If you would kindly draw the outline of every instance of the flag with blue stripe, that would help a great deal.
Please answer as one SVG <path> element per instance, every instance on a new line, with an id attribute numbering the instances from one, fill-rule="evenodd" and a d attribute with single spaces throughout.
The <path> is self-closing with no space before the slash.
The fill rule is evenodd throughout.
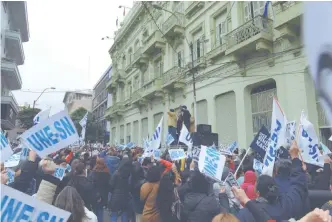
<path id="1" fill-rule="evenodd" d="M 40 111 L 33 119 L 34 125 L 35 125 L 49 118 L 50 110 L 51 109 L 47 109 L 43 111 Z"/>
<path id="2" fill-rule="evenodd" d="M 263 17 L 267 18 L 268 16 L 268 7 L 270 3 L 270 1 L 266 1 L 264 9 Z"/>
<path id="3" fill-rule="evenodd" d="M 163 120 L 163 117 L 162 117 L 157 127 L 156 128 L 156 129 L 153 134 L 150 146 L 150 148 L 154 150 L 155 149 L 159 149 L 161 142 L 161 136 Z"/>

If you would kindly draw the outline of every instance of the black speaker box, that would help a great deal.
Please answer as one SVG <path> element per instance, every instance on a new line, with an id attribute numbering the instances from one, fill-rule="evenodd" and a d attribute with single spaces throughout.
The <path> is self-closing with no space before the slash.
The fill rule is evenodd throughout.
<path id="1" fill-rule="evenodd" d="M 218 147 L 218 134 L 216 133 L 208 133 L 204 134 L 196 132 L 192 134 L 193 147 L 194 146 L 198 146 L 202 145 L 207 146 L 212 146 L 214 143 L 216 147 L 217 145 Z"/>
<path id="2" fill-rule="evenodd" d="M 202 124 L 198 124 L 197 127 L 197 132 L 203 134 L 207 134 L 212 133 L 211 126 L 212 125 Z"/>

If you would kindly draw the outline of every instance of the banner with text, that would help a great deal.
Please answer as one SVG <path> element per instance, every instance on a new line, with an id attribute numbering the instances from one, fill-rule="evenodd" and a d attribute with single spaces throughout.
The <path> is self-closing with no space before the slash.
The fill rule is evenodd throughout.
<path id="1" fill-rule="evenodd" d="M 183 149 L 169 149 L 168 152 L 172 161 L 178 160 L 186 158 L 186 155 Z"/>
<path id="2" fill-rule="evenodd" d="M 40 157 L 44 157 L 51 153 L 55 152 L 68 146 L 74 143 L 79 140 L 79 137 L 75 126 L 67 112 L 68 111 L 61 111 L 48 119 L 34 126 L 28 130 L 23 133 L 20 137 L 23 143 L 29 148 L 36 151 L 36 152 Z"/>
<path id="3" fill-rule="evenodd" d="M 163 118 L 163 115 L 159 123 L 156 128 L 156 130 L 155 130 L 151 139 L 151 145 L 150 143 L 149 147 L 154 150 L 155 149 L 159 149 L 160 147 L 162 135 Z"/>
<path id="4" fill-rule="evenodd" d="M 273 107 L 271 125 L 271 132 L 269 141 L 269 145 L 266 151 L 266 153 L 263 162 L 263 168 L 262 173 L 266 175 L 272 176 L 273 174 L 273 170 L 275 161 L 276 153 L 280 146 L 283 146 L 285 143 L 285 137 L 287 120 L 281 108 L 279 103 L 275 97 L 273 99 Z"/>
<path id="5" fill-rule="evenodd" d="M 190 153 L 192 149 L 193 141 L 192 143 L 192 138 L 190 133 L 184 124 L 183 123 L 182 127 L 179 137 L 179 142 L 181 142 L 187 145 L 188 147 L 188 152 Z"/>
<path id="6" fill-rule="evenodd" d="M 55 207 L 52 205 L 48 204 L 33 197 L 18 191 L 5 185 L 1 185 L 1 203 L 2 203 L 0 215 L 1 215 L 1 221 L 4 222 L 21 221 L 19 222 L 27 221 L 25 222 L 34 221 L 47 221 L 66 222 L 68 219 L 71 213 Z"/>
<path id="7" fill-rule="evenodd" d="M 13 153 L 13 152 L 9 143 L 7 139 L 3 133 L 1 128 L 0 130 L 0 148 L 1 154 L 0 152 L 1 158 L 1 162 L 5 162 L 6 160 L 10 158 L 10 157 Z"/>
<path id="8" fill-rule="evenodd" d="M 267 128 L 263 125 L 259 131 L 256 135 L 250 146 L 250 148 L 256 152 L 259 156 L 261 160 L 263 160 L 265 156 L 266 152 L 266 150 L 269 144 L 270 134 Z"/>
<path id="9" fill-rule="evenodd" d="M 221 181 L 221 178 L 224 166 L 226 161 L 226 157 L 223 155 L 216 149 L 212 147 L 201 146 L 201 150 L 199 156 L 198 167 L 201 173 L 205 174 L 205 175 L 218 181 Z"/>

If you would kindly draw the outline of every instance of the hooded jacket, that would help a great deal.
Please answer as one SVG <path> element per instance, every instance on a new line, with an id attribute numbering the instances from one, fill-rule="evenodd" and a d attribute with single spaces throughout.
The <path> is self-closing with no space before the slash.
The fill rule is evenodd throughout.
<path id="1" fill-rule="evenodd" d="M 244 181 L 241 187 L 243 189 L 250 200 L 256 199 L 257 196 L 255 190 L 256 176 L 255 172 L 251 171 L 247 171 L 244 176 Z"/>

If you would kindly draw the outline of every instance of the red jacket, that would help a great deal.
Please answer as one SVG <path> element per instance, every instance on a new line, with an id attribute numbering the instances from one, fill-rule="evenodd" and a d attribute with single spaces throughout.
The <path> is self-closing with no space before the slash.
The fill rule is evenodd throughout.
<path id="1" fill-rule="evenodd" d="M 257 196 L 255 191 L 256 175 L 254 171 L 247 171 L 244 176 L 244 182 L 241 186 L 242 190 L 243 189 L 250 200 L 256 199 Z"/>

